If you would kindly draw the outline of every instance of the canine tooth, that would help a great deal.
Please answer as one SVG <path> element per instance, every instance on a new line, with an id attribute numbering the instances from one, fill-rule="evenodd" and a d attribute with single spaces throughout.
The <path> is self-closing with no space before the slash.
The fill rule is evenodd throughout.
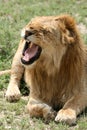
<path id="1" fill-rule="evenodd" d="M 29 42 L 29 40 L 25 40 L 28 42 Z"/>
<path id="2" fill-rule="evenodd" d="M 32 47 L 33 43 L 31 41 L 30 45 L 30 49 Z"/>

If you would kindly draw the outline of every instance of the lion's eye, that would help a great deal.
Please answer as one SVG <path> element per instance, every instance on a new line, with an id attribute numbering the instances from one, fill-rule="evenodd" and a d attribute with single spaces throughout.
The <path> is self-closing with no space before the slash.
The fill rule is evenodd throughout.
<path id="1" fill-rule="evenodd" d="M 42 31 L 44 32 L 42 33 L 47 34 L 47 31 L 45 30 Z"/>
<path id="2" fill-rule="evenodd" d="M 33 30 L 35 28 L 31 27 L 29 28 Z"/>
<path id="3" fill-rule="evenodd" d="M 40 31 L 44 34 L 47 34 L 51 32 L 48 30 L 43 29 L 43 30 Z"/>

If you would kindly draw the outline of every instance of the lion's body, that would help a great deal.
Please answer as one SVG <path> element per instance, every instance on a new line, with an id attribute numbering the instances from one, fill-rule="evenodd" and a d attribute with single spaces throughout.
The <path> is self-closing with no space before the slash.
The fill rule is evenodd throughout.
<path id="1" fill-rule="evenodd" d="M 76 115 L 78 115 L 87 105 L 87 72 L 86 64 L 87 59 L 86 48 L 84 44 L 83 44 L 81 40 L 74 21 L 70 16 L 61 16 L 57 17 L 41 17 L 34 19 L 25 27 L 23 31 L 29 30 L 29 29 L 33 30 L 35 34 L 30 34 L 29 39 L 31 41 L 42 48 L 42 51 L 40 56 L 33 64 L 27 65 L 22 65 L 20 61 L 22 54 L 22 53 L 26 40 L 21 40 L 18 50 L 14 58 L 12 66 L 11 79 L 6 95 L 7 99 L 10 100 L 18 99 L 20 95 L 20 91 L 19 91 L 18 87 L 22 74 L 25 73 L 25 80 L 28 85 L 30 88 L 30 98 L 27 107 L 31 116 L 37 116 L 47 118 L 48 114 L 51 113 L 50 116 L 53 117 L 53 113 L 50 108 L 58 110 L 56 109 L 62 107 L 63 107 L 58 113 L 55 120 L 58 121 L 62 121 L 71 124 L 75 123 L 76 119 Z M 35 44 L 32 50 L 31 48 L 31 53 L 34 48 L 35 50 Z M 31 54 L 30 57 L 33 57 L 31 56 L 35 54 Z M 25 56 L 24 59 L 28 57 Z M 35 52 L 38 49 L 36 48 Z M 25 36 L 25 32 L 23 32 L 24 34 Z"/>

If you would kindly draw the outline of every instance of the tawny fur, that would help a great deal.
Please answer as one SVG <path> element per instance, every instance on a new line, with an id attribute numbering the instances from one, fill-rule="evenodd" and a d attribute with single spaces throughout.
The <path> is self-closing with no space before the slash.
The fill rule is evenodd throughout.
<path id="1" fill-rule="evenodd" d="M 28 85 L 30 88 L 30 96 L 29 101 L 27 107 L 29 112 L 31 116 L 35 116 L 47 118 L 48 118 L 50 114 L 50 118 L 54 118 L 56 116 L 53 116 L 54 112 L 53 110 L 57 110 L 58 112 L 58 108 L 62 108 L 57 114 L 55 120 L 58 122 L 65 122 L 71 125 L 75 123 L 76 121 L 76 117 L 87 105 L 87 84 L 86 80 L 87 76 L 87 67 L 86 69 L 87 54 L 85 45 L 83 44 L 76 26 L 76 24 L 73 18 L 67 15 L 61 15 L 63 16 L 42 17 L 38 17 L 32 20 L 32 21 L 22 30 L 26 32 L 26 30 L 35 31 L 35 34 L 29 37 L 29 40 L 38 45 L 42 47 L 42 52 L 40 58 L 32 64 L 28 66 L 29 65 L 26 66 L 21 64 L 20 60 L 22 56 L 22 52 L 24 45 L 26 41 L 23 38 L 20 42 L 18 49 L 16 53 L 12 64 L 11 75 L 11 79 L 6 94 L 6 98 L 10 101 L 18 100 L 20 97 L 19 84 L 23 73 L 25 73 L 25 80 Z"/>

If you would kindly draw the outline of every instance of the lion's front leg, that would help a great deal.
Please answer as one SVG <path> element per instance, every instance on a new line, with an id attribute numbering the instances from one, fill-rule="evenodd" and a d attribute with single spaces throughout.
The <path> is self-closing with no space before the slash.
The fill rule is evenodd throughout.
<path id="1" fill-rule="evenodd" d="M 5 95 L 7 101 L 8 100 L 10 102 L 16 101 L 20 99 L 21 94 L 19 88 L 20 81 L 22 74 L 21 72 L 20 74 L 20 69 L 22 70 L 22 68 L 21 68 L 17 71 L 19 72 L 14 71 L 16 70 L 12 70 L 13 74 L 12 72 L 11 77 L 9 84 Z"/>
<path id="2" fill-rule="evenodd" d="M 71 108 L 68 108 L 64 109 L 59 110 L 59 112 L 58 112 L 56 117 L 55 120 L 57 122 L 61 122 L 65 123 L 69 125 L 75 125 L 76 123 L 76 111 Z"/>
<path id="3" fill-rule="evenodd" d="M 87 101 L 87 94 L 83 93 L 85 94 L 78 94 L 67 101 L 62 109 L 58 111 L 60 112 L 57 113 L 57 115 L 55 119 L 56 122 L 61 122 L 65 123 L 69 125 L 73 125 L 76 124 L 76 118 L 78 114 L 80 114 L 81 111 L 86 107 Z"/>
<path id="4" fill-rule="evenodd" d="M 6 94 L 5 96 L 8 101 L 10 101 L 10 102 L 19 100 L 21 95 L 20 92 L 19 88 L 20 82 L 21 79 L 24 71 L 24 68 L 21 64 L 21 60 L 20 62 L 21 56 L 23 45 L 23 41 L 21 41 L 18 49 L 14 57 L 11 70 L 11 75 L 9 84 L 7 89 Z"/>
<path id="5" fill-rule="evenodd" d="M 45 119 L 45 121 L 49 121 L 51 119 L 55 119 L 56 113 L 57 112 L 53 111 L 52 107 L 46 104 L 41 101 L 31 98 L 30 99 L 27 106 L 27 110 L 29 113 L 31 118 L 32 117 L 41 117 Z"/>

